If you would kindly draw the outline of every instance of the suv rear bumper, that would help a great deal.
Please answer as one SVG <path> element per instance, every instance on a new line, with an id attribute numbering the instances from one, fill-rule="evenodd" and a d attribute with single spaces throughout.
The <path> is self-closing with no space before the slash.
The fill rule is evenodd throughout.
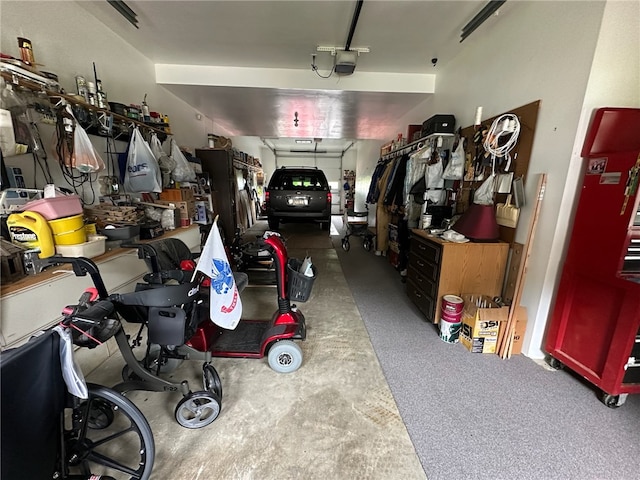
<path id="1" fill-rule="evenodd" d="M 291 218 L 312 219 L 316 219 L 320 221 L 329 221 L 331 216 L 328 210 L 321 212 L 309 212 L 301 210 L 299 211 L 283 211 L 271 209 L 267 209 L 267 216 L 279 218 Z"/>

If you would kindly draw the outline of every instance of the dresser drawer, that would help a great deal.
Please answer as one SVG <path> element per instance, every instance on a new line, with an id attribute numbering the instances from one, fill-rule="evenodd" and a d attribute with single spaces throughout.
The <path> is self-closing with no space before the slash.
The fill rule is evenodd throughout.
<path id="1" fill-rule="evenodd" d="M 442 247 L 438 244 L 434 243 L 415 237 L 411 237 L 410 244 L 410 252 L 411 252 L 425 260 L 438 264 L 440 261 L 442 253 Z"/>
<path id="2" fill-rule="evenodd" d="M 415 304 L 418 308 L 425 316 L 430 321 L 434 322 L 434 313 L 435 303 L 433 298 L 426 295 L 411 279 L 407 279 L 407 295 Z"/>
<path id="3" fill-rule="evenodd" d="M 408 268 L 407 274 L 407 278 L 413 282 L 417 288 L 429 296 L 433 298 L 437 297 L 437 282 L 433 280 L 428 278 L 410 264 Z"/>
<path id="4" fill-rule="evenodd" d="M 414 268 L 425 277 L 437 283 L 438 275 L 438 265 L 428 261 L 414 253 L 413 251 L 410 251 L 408 265 Z"/>

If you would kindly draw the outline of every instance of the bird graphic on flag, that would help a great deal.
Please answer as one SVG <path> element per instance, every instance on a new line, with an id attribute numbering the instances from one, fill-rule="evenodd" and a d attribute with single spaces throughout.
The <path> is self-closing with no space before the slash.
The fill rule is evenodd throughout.
<path id="1" fill-rule="evenodd" d="M 217 225 L 216 219 L 207 238 L 196 267 L 196 271 L 202 272 L 211 279 L 210 294 L 210 318 L 215 324 L 227 329 L 235 329 L 240 320 L 242 313 L 242 304 L 235 281 Z"/>

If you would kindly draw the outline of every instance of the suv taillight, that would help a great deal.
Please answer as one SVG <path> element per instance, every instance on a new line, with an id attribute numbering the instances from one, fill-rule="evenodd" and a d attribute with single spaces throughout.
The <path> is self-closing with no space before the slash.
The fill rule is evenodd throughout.
<path id="1" fill-rule="evenodd" d="M 327 203 L 330 204 L 331 204 L 332 198 L 332 196 L 331 192 L 327 192 Z"/>
<path id="2" fill-rule="evenodd" d="M 270 193 L 269 191 L 265 191 L 265 204 L 268 204 L 270 200 Z"/>

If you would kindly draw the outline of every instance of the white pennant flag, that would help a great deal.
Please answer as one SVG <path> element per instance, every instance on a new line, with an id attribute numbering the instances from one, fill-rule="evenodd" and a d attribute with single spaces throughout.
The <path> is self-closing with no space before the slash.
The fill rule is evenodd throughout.
<path id="1" fill-rule="evenodd" d="M 210 318 L 215 324 L 227 329 L 235 329 L 242 315 L 242 304 L 230 265 L 219 232 L 216 219 L 212 227 L 197 264 L 196 271 L 201 271 L 211 279 L 210 294 Z"/>

